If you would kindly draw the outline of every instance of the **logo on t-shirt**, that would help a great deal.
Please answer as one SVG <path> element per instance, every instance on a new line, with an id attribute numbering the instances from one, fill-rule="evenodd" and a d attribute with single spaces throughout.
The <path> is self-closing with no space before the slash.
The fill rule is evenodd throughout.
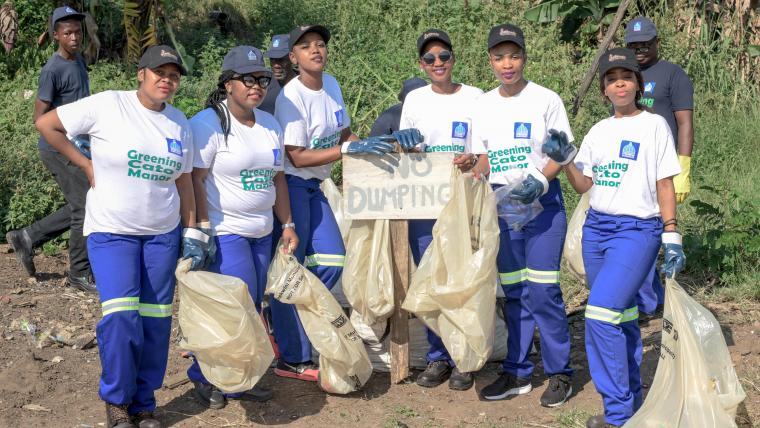
<path id="1" fill-rule="evenodd" d="M 281 149 L 272 149 L 274 158 L 274 166 L 280 166 L 282 162 L 282 153 Z"/>
<path id="2" fill-rule="evenodd" d="M 166 138 L 167 144 L 168 152 L 176 155 L 181 156 L 183 155 L 183 151 L 182 142 L 179 140 L 168 138 Z"/>
<path id="3" fill-rule="evenodd" d="M 463 139 L 467 137 L 468 129 L 468 124 L 465 122 L 461 122 L 454 121 L 452 124 L 452 132 L 451 136 L 454 138 Z"/>
<path id="4" fill-rule="evenodd" d="M 656 82 L 646 82 L 644 86 L 644 92 L 647 93 L 653 93 L 654 90 L 656 85 Z"/>
<path id="5" fill-rule="evenodd" d="M 637 160 L 638 155 L 639 151 L 640 143 L 624 140 L 621 143 L 619 157 L 632 160 Z"/>
<path id="6" fill-rule="evenodd" d="M 344 118 L 344 111 L 345 110 L 341 109 L 337 111 L 335 111 L 336 120 L 337 122 L 337 126 L 341 127 L 343 126 Z"/>
<path id="7" fill-rule="evenodd" d="M 531 139 L 531 123 L 515 122 L 514 127 L 514 139 Z"/>

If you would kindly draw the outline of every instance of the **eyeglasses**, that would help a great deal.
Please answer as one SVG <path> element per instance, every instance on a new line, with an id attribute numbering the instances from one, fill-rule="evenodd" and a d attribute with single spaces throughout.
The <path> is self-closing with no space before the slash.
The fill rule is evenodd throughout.
<path id="1" fill-rule="evenodd" d="M 251 74 L 246 74 L 244 75 L 236 76 L 230 79 L 233 80 L 237 80 L 242 82 L 245 87 L 249 88 L 253 88 L 257 83 L 260 88 L 265 89 L 268 87 L 271 81 L 271 76 L 260 76 L 258 77 Z"/>
<path id="2" fill-rule="evenodd" d="M 424 63 L 428 65 L 433 65 L 437 57 L 442 63 L 446 63 L 451 60 L 452 56 L 453 56 L 451 52 L 447 50 L 443 50 L 437 56 L 431 52 L 426 53 L 420 58 Z"/>
<path id="3" fill-rule="evenodd" d="M 652 42 L 646 42 L 642 43 L 636 43 L 628 44 L 627 47 L 628 48 L 632 50 L 637 54 L 645 54 L 649 52 L 651 48 L 654 43 Z"/>

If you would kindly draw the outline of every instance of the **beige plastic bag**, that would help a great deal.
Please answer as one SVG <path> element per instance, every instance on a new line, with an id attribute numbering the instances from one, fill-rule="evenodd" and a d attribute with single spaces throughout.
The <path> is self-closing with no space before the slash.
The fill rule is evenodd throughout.
<path id="1" fill-rule="evenodd" d="M 300 319 L 311 344 L 319 354 L 319 384 L 322 389 L 331 393 L 346 394 L 360 389 L 371 376 L 372 367 L 363 343 L 345 313 L 330 292 L 318 278 L 300 264 L 294 256 L 283 254 L 281 242 L 268 273 L 268 282 L 266 292 L 282 303 L 295 304 Z"/>
<path id="2" fill-rule="evenodd" d="M 392 314 L 394 306 L 393 295 L 393 271 L 389 220 L 358 220 L 352 222 L 346 246 L 346 255 L 345 264 L 342 276 L 342 287 L 346 298 L 355 312 L 359 314 L 366 325 L 373 325 L 388 318 Z"/>
<path id="3" fill-rule="evenodd" d="M 452 172 L 450 199 L 441 212 L 433 230 L 433 239 L 412 278 L 407 296 L 402 306 L 406 310 L 412 312 L 441 337 L 446 348 L 459 369 L 464 372 L 478 371 L 485 363 L 492 352 L 494 337 L 494 325 L 496 305 L 496 257 L 499 245 L 499 232 L 495 200 L 490 186 L 485 181 L 478 181 L 454 168 Z"/>
<path id="4" fill-rule="evenodd" d="M 651 388 L 642 407 L 624 426 L 632 428 L 688 428 L 736 427 L 735 417 L 737 406 L 745 399 L 745 394 L 735 372 L 720 325 L 712 314 L 688 295 L 673 279 L 667 279 L 660 358 Z"/>
<path id="5" fill-rule="evenodd" d="M 590 206 L 589 202 L 590 192 L 586 192 L 581 197 L 569 221 L 563 251 L 563 255 L 569 271 L 580 280 L 586 282 L 585 268 L 583 263 L 582 250 L 582 231 Z"/>
<path id="6" fill-rule="evenodd" d="M 249 390 L 255 385 L 268 369 L 274 357 L 273 351 L 268 334 L 258 313 L 245 283 L 239 278 L 202 271 L 189 271 L 191 259 L 180 261 L 175 272 L 178 283 L 178 292 L 180 301 L 178 319 L 182 334 L 181 348 L 192 351 L 204 375 L 209 382 L 226 392 L 241 392 Z"/>
<path id="7" fill-rule="evenodd" d="M 346 242 L 351 224 L 351 220 L 345 216 L 343 210 L 342 195 L 336 185 L 331 178 L 327 178 L 321 183 L 320 187 L 326 198 L 327 199 L 339 227 L 344 243 Z"/>

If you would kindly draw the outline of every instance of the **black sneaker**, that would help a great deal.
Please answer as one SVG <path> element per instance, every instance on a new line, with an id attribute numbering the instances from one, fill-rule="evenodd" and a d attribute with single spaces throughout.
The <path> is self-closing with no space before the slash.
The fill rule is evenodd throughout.
<path id="1" fill-rule="evenodd" d="M 474 380 L 474 376 L 472 372 L 460 372 L 455 366 L 449 379 L 449 388 L 453 390 L 462 391 L 468 390 L 473 386 Z"/>
<path id="2" fill-rule="evenodd" d="M 448 379 L 452 371 L 452 368 L 447 361 L 434 361 L 429 363 L 426 369 L 417 377 L 416 382 L 419 386 L 431 388 L 439 385 Z"/>
<path id="3" fill-rule="evenodd" d="M 596 415 L 589 418 L 586 423 L 586 428 L 616 428 L 616 426 L 611 424 L 607 423 L 603 415 Z"/>
<path id="4" fill-rule="evenodd" d="M 495 381 L 481 390 L 482 397 L 488 400 L 500 400 L 515 395 L 520 395 L 529 393 L 532 389 L 531 379 L 520 378 L 510 374 L 504 373 Z"/>
<path id="5" fill-rule="evenodd" d="M 540 404 L 545 407 L 550 407 L 550 408 L 559 406 L 565 403 L 572 393 L 572 386 L 570 377 L 566 375 L 561 374 L 557 375 L 554 375 L 549 378 L 549 383 L 546 389 L 540 399 Z"/>
<path id="6" fill-rule="evenodd" d="M 10 245 L 14 252 L 17 258 L 28 275 L 31 277 L 35 275 L 36 271 L 33 259 L 34 251 L 31 240 L 25 229 L 9 231 L 6 235 L 6 240 Z"/>
<path id="7" fill-rule="evenodd" d="M 213 409 L 221 409 L 225 407 L 227 403 L 226 398 L 220 390 L 211 384 L 207 384 L 197 381 L 193 381 L 194 387 L 193 393 L 203 406 Z"/>
<path id="8" fill-rule="evenodd" d="M 67 282 L 68 286 L 72 287 L 85 292 L 90 293 L 97 293 L 97 289 L 95 284 L 89 275 L 83 276 L 77 276 L 67 275 Z"/>

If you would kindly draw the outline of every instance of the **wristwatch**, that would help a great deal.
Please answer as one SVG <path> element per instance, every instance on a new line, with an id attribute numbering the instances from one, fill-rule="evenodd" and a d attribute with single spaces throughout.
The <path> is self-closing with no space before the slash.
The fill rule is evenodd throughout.
<path id="1" fill-rule="evenodd" d="M 289 228 L 294 229 L 295 227 L 295 223 L 284 223 L 286 224 L 282 224 L 281 228 L 284 230 Z"/>

